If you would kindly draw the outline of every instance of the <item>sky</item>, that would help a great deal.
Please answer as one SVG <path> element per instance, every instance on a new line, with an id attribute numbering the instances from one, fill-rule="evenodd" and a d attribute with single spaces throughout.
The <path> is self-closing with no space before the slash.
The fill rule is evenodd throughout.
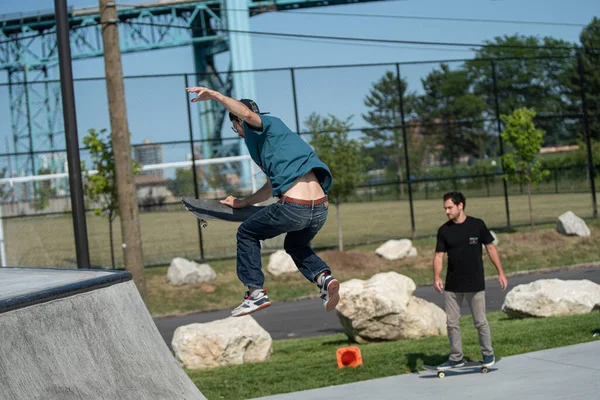
<path id="1" fill-rule="evenodd" d="M 482 43 L 495 37 L 514 34 L 550 36 L 576 43 L 583 26 L 564 26 L 515 23 L 468 22 L 389 18 L 395 16 L 462 18 L 557 22 L 586 25 L 600 13 L 600 2 L 593 0 L 566 1 L 562 0 L 398 0 L 305 9 L 300 11 L 262 14 L 250 19 L 250 29 L 254 31 L 384 39 L 444 42 Z M 288 39 L 258 36 L 251 36 L 254 68 L 277 68 L 414 61 L 469 58 L 474 55 L 470 49 L 438 46 L 342 43 L 333 41 Z M 153 79 L 126 81 L 126 95 L 132 143 L 140 143 L 147 138 L 154 142 L 188 139 L 186 97 L 182 78 Z M 331 113 L 344 117 L 352 115 L 356 125 L 362 126 L 360 115 L 364 96 L 373 83 L 390 67 L 302 70 L 297 72 L 296 81 L 301 121 L 312 112 Z M 123 55 L 123 72 L 125 76 L 138 75 L 192 73 L 194 69 L 193 55 L 190 46 L 170 49 Z M 257 102 L 261 108 L 281 117 L 294 130 L 295 124 L 288 71 L 278 72 L 256 74 Z M 80 141 L 87 128 L 109 128 L 104 81 L 76 83 L 77 118 Z M 0 15 L 54 10 L 54 0 L 1 0 Z M 104 73 L 103 58 L 73 62 L 74 78 L 102 77 Z M 6 89 L 0 88 L 0 148 L 5 147 L 5 137 L 11 137 Z M 404 66 L 403 71 L 412 90 L 420 90 L 420 81 L 436 64 Z M 76 8 L 97 6 L 99 2 L 92 0 L 68 0 L 68 6 Z M 181 151 L 165 151 L 165 161 L 179 161 Z M 305 12 L 371 14 L 362 16 L 301 14 Z M 138 4 L 149 2 L 141 0 L 119 0 L 118 4 Z M 217 58 L 219 68 L 226 68 L 227 54 Z M 0 82 L 7 82 L 6 73 L 0 71 Z"/>

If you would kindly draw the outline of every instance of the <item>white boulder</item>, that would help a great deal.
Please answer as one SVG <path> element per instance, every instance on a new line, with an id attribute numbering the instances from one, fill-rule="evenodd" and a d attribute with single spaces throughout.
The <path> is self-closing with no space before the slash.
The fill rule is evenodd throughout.
<path id="1" fill-rule="evenodd" d="M 207 264 L 197 264 L 196 262 L 177 257 L 172 260 L 167 272 L 167 282 L 173 285 L 179 285 L 190 284 L 209 281 L 216 279 L 216 272 Z"/>
<path id="2" fill-rule="evenodd" d="M 297 272 L 298 270 L 293 260 L 290 255 L 283 250 L 278 250 L 270 255 L 269 260 L 267 267 L 267 271 L 272 275 L 277 276 L 289 273 Z"/>
<path id="3" fill-rule="evenodd" d="M 583 237 L 589 237 L 591 233 L 589 229 L 584 220 L 577 216 L 569 210 L 557 218 L 556 228 L 558 232 L 564 235 L 573 235 Z"/>
<path id="4" fill-rule="evenodd" d="M 400 259 L 411 256 L 417 256 L 417 251 L 413 246 L 411 240 L 407 239 L 402 239 L 400 240 L 389 240 L 379 247 L 375 251 L 378 256 L 382 257 L 387 260 L 395 260 Z"/>
<path id="5" fill-rule="evenodd" d="M 184 368 L 199 369 L 264 361 L 269 358 L 272 352 L 272 338 L 250 315 L 241 317 L 232 317 L 207 323 L 197 323 L 178 327 L 175 331 L 172 341 L 172 347 L 176 357 L 181 363 Z"/>
<path id="6" fill-rule="evenodd" d="M 576 280 L 542 279 L 528 284 L 518 285 L 508 293 L 502 306 L 502 310 L 508 315 L 514 317 L 545 317 L 588 313 L 600 306 L 600 285 L 588 280 Z"/>
<path id="7" fill-rule="evenodd" d="M 374 341 L 406 339 L 413 339 L 447 334 L 445 312 L 434 304 L 411 295 L 417 287 L 413 280 L 395 272 L 388 272 L 375 275 L 367 281 L 355 279 L 340 284 L 340 301 L 337 307 L 338 316 L 347 336 L 352 340 L 359 343 L 364 343 Z"/>

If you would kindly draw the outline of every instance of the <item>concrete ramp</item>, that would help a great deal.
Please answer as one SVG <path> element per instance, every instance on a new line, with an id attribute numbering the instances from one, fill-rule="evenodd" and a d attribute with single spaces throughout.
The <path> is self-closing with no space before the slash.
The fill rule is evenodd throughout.
<path id="1" fill-rule="evenodd" d="M 0 268 L 0 399 L 206 399 L 177 363 L 158 331 L 128 272 L 23 268 Z"/>

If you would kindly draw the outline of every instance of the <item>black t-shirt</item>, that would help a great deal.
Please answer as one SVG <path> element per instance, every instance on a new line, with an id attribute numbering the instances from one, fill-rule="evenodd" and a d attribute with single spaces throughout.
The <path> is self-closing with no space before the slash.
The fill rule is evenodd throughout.
<path id="1" fill-rule="evenodd" d="M 494 239 L 482 219 L 467 216 L 466 220 L 460 224 L 450 221 L 441 226 L 438 231 L 437 238 L 436 252 L 448 252 L 448 268 L 446 276 L 445 290 L 452 292 L 478 292 L 485 289 L 484 271 L 482 257 L 482 244 L 491 244 Z"/>

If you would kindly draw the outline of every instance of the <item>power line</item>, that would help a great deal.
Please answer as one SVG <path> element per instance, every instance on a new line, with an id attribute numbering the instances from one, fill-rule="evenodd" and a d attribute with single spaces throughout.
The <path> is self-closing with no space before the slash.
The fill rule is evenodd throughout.
<path id="1" fill-rule="evenodd" d="M 485 23 L 512 24 L 518 24 L 523 25 L 527 24 L 534 25 L 558 26 L 575 27 L 584 27 L 588 25 L 584 24 L 561 22 L 537 21 L 513 20 L 481 19 L 477 18 L 463 18 L 441 17 L 415 16 L 393 15 L 371 14 L 349 13 L 307 11 L 287 10 L 283 12 L 293 14 L 327 15 L 338 16 L 365 17 L 375 18 L 398 19 L 441 21 L 466 22 Z"/>
<path id="2" fill-rule="evenodd" d="M 373 48 L 401 49 L 414 50 L 440 51 L 453 52 L 467 52 L 471 53 L 473 50 L 463 49 L 455 49 L 436 47 L 431 47 L 405 46 L 394 44 L 361 43 L 354 43 L 351 45 L 355 46 Z M 292 37 L 275 37 L 270 39 L 283 40 L 298 41 L 318 43 L 339 43 L 339 41 L 335 41 L 324 39 L 298 38 Z"/>
<path id="3" fill-rule="evenodd" d="M 566 47 L 564 46 L 555 46 L 557 47 L 538 45 L 539 46 L 529 45 L 505 45 L 489 43 L 490 44 L 480 44 L 452 42 L 418 41 L 408 40 L 385 39 L 354 37 L 326 36 L 328 35 L 316 35 L 269 32 L 253 31 L 246 31 L 217 28 L 213 30 L 228 33 L 233 33 L 290 38 L 316 39 L 336 41 L 366 42 L 371 43 L 399 44 L 437 46 L 460 47 L 478 48 L 482 47 L 495 48 L 520 49 L 538 49 L 561 50 L 566 50 L 570 51 L 575 49 L 575 46 Z M 198 30 L 206 30 L 206 28 L 181 26 L 166 24 L 127 21 L 122 23 L 147 26 L 164 27 Z"/>
<path id="4" fill-rule="evenodd" d="M 400 15 L 371 14 L 367 13 L 320 12 L 320 11 L 281 10 L 268 10 L 263 13 L 272 13 L 276 12 L 300 15 L 304 14 L 309 15 L 335 16 L 348 17 L 373 18 L 390 19 L 421 20 L 479 23 L 511 24 L 528 25 L 558 26 L 571 27 L 584 27 L 588 24 L 564 22 L 542 21 L 520 20 L 505 20 L 495 19 L 473 18 L 444 17 L 430 16 Z M 149 6 L 137 5 L 119 4 L 116 6 L 128 9 L 143 9 Z M 220 11 L 251 12 L 256 9 L 244 9 L 230 8 L 222 7 Z"/>
<path id="5" fill-rule="evenodd" d="M 425 46 L 467 47 L 471 49 L 485 47 L 492 48 L 515 49 L 535 49 L 566 50 L 571 51 L 575 49 L 575 46 L 570 47 L 560 46 L 555 47 L 549 46 L 517 45 L 503 45 L 490 43 L 486 44 L 480 44 L 453 42 L 420 41 L 406 40 L 353 37 L 299 34 L 270 32 L 233 30 L 218 28 L 214 30 L 226 33 L 236 33 L 263 36 L 269 36 L 281 38 L 289 38 L 304 39 L 353 42 L 366 43 L 414 45 Z M 194 27 L 155 23 L 149 22 L 121 21 L 120 24 L 137 25 L 155 27 L 176 28 L 190 30 L 206 30 L 206 28 L 200 27 Z M 42 33 L 31 36 L 16 38 L 0 42 L 2 44 L 35 37 L 42 36 L 54 33 Z M 97 23 L 99 24 L 82 25 L 71 28 L 75 29 L 104 24 L 102 23 Z"/>
<path id="6" fill-rule="evenodd" d="M 56 31 L 43 31 L 45 32 L 40 32 L 32 35 L 20 36 L 0 41 L 0 45 L 30 39 L 34 39 L 38 37 L 49 36 L 56 36 Z M 94 24 L 77 25 L 70 27 L 70 30 L 74 30 L 91 27 L 100 25 L 103 23 L 92 23 Z"/>

